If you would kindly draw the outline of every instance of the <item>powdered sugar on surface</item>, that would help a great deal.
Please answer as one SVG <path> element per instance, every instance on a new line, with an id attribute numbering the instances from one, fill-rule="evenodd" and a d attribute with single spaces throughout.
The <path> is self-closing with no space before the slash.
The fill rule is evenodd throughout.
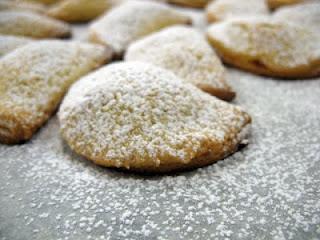
<path id="1" fill-rule="evenodd" d="M 86 160 L 73 154 L 59 136 L 59 126 L 55 116 L 39 133 L 31 142 L 20 146 L 0 146 L 0 199 L 0 239 L 19 239 L 20 233 L 33 239 L 204 239 L 252 239 L 256 238 L 275 239 L 320 239 L 320 194 L 319 190 L 320 180 L 320 136 L 319 132 L 320 110 L 318 106 L 320 90 L 320 79 L 304 81 L 283 81 L 268 79 L 229 69 L 230 81 L 238 93 L 237 104 L 247 107 L 254 120 L 250 143 L 246 148 L 223 161 L 205 168 L 169 176 L 141 176 L 98 167 Z"/>
<path id="2" fill-rule="evenodd" d="M 52 118 L 31 141 L 23 145 L 11 146 L 0 145 L 0 240 L 34 239 L 58 239 L 62 240 L 81 239 L 157 239 L 161 240 L 174 239 L 320 239 L 320 134 L 319 130 L 320 114 L 320 79 L 288 81 L 269 79 L 232 69 L 228 69 L 230 83 L 237 92 L 236 104 L 246 108 L 253 118 L 253 128 L 249 146 L 223 161 L 201 169 L 168 176 L 141 176 L 98 167 L 71 152 L 59 135 L 59 125 L 56 117 Z"/>

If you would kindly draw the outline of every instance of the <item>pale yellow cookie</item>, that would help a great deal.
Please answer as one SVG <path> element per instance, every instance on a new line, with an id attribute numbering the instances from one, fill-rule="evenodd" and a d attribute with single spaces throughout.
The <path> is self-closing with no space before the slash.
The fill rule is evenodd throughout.
<path id="1" fill-rule="evenodd" d="M 71 35 L 71 28 L 67 24 L 63 22 L 49 17 L 44 15 L 33 12 L 12 10 L 8 10 L 6 11 L 0 11 L 0 34 L 16 35 L 25 36 L 36 38 L 44 38 L 63 37 L 67 37 Z"/>
<path id="2" fill-rule="evenodd" d="M 191 7 L 201 8 L 206 6 L 210 1 L 211 0 L 168 0 L 168 2 L 184 6 Z"/>
<path id="3" fill-rule="evenodd" d="M 118 57 L 122 56 L 124 52 L 130 43 L 146 35 L 171 25 L 180 24 L 185 24 L 191 22 L 190 18 L 165 4 L 149 1 L 128 1 L 112 9 L 105 15 L 92 24 L 89 29 L 89 38 L 92 42 L 104 44 L 111 47 L 114 51 L 115 55 Z"/>
<path id="4" fill-rule="evenodd" d="M 182 26 L 173 26 L 160 31 L 135 42 L 129 47 L 125 57 L 126 60 L 131 61 L 141 61 L 159 66 L 170 70 L 182 79 L 193 84 L 203 90 L 224 100 L 232 100 L 236 94 L 227 83 L 226 80 L 225 70 L 220 60 L 216 55 L 214 51 L 208 43 L 203 34 L 190 27 Z"/>
<path id="5" fill-rule="evenodd" d="M 70 42 L 55 40 L 46 40 L 27 44 L 6 55 L 0 59 L 0 143 L 16 143 L 30 139 L 37 129 L 42 126 L 56 109 L 68 87 L 80 77 L 104 63 L 112 54 L 103 47 L 85 43 Z"/>
<path id="6" fill-rule="evenodd" d="M 30 2 L 20 2 L 12 0 L 1 0 L 0 3 L 0 11 L 7 10 L 24 10 L 33 11 L 41 13 L 44 13 L 46 9 L 42 4 Z"/>
<path id="7" fill-rule="evenodd" d="M 210 22 L 220 21 L 235 17 L 239 17 L 253 15 L 267 15 L 269 12 L 268 7 L 265 0 L 247 0 L 243 1 L 235 0 L 214 0 L 207 5 L 206 12 L 207 20 Z"/>
<path id="8" fill-rule="evenodd" d="M 82 22 L 89 21 L 99 16 L 112 7 L 112 0 L 63 0 L 51 6 L 48 12 L 48 15 L 55 18 L 69 22 Z"/>
<path id="9" fill-rule="evenodd" d="M 304 2 L 306 0 L 266 0 L 268 4 L 270 9 L 276 9 L 276 8 L 288 5 L 290 5 Z"/>
<path id="10" fill-rule="evenodd" d="M 311 2 L 307 2 L 302 4 L 298 4 L 290 6 L 283 7 L 278 9 L 274 14 L 274 18 L 280 21 L 287 21 L 301 26 L 305 26 L 308 29 L 310 29 L 320 34 L 320 2 L 318 1 L 315 1 Z"/>
<path id="11" fill-rule="evenodd" d="M 33 41 L 32 39 L 24 37 L 14 36 L 4 35 L 0 35 L 0 57 L 12 51 L 17 48 L 27 44 Z"/>
<path id="12" fill-rule="evenodd" d="M 305 27 L 303 27 L 285 22 L 273 21 L 269 19 L 263 19 L 252 18 L 248 19 L 238 19 L 228 20 L 211 26 L 208 31 L 208 38 L 217 51 L 222 57 L 225 62 L 250 71 L 268 76 L 287 78 L 314 77 L 320 75 L 320 45 L 319 36 Z"/>
<path id="13" fill-rule="evenodd" d="M 125 168 L 136 171 L 155 172 L 165 172 L 204 166 L 222 159 L 236 151 L 238 146 L 247 135 L 251 120 L 249 115 L 238 107 L 229 104 L 205 93 L 190 84 L 185 82 L 169 71 L 149 64 L 136 62 L 123 62 L 107 66 L 83 78 L 72 87 L 62 103 L 58 114 L 63 137 L 74 151 L 99 165 L 110 167 Z"/>

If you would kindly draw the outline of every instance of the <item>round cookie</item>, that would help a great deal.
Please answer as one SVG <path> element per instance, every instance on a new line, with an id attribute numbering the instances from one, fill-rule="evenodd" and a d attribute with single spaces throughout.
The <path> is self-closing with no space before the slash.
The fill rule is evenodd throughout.
<path id="1" fill-rule="evenodd" d="M 89 21 L 99 16 L 112 7 L 112 0 L 63 0 L 51 6 L 48 12 L 48 15 L 55 18 L 69 22 L 82 22 Z"/>
<path id="2" fill-rule="evenodd" d="M 110 10 L 110 11 L 95 22 L 89 27 L 89 37 L 90 41 L 110 46 L 114 51 L 116 57 L 121 57 L 130 43 L 142 37 L 166 27 L 177 24 L 186 24 L 191 22 L 189 17 L 163 3 L 159 3 L 150 1 L 136 1 L 132 0 L 124 3 Z"/>
<path id="3" fill-rule="evenodd" d="M 235 0 L 214 0 L 207 5 L 206 12 L 207 21 L 212 22 L 221 21 L 227 19 L 235 17 L 247 16 L 252 15 L 267 15 L 269 12 L 268 7 L 265 0 L 247 0 L 243 1 Z"/>
<path id="4" fill-rule="evenodd" d="M 4 35 L 0 35 L 0 57 L 10 52 L 19 47 L 27 44 L 33 41 L 33 40 L 29 38 L 16 36 Z"/>
<path id="5" fill-rule="evenodd" d="M 170 71 L 149 64 L 138 62 L 122 62 L 106 66 L 83 78 L 73 85 L 63 102 L 58 113 L 62 136 L 74 151 L 99 165 L 109 167 L 124 168 L 136 171 L 149 172 L 165 172 L 204 166 L 224 158 L 237 150 L 238 146 L 246 138 L 250 125 L 251 120 L 250 116 L 238 107 L 234 106 L 209 95 L 180 79 Z"/>
<path id="6" fill-rule="evenodd" d="M 170 70 L 182 79 L 193 84 L 203 90 L 224 100 L 230 101 L 235 97 L 235 93 L 227 83 L 226 78 L 225 70 L 220 60 L 215 53 L 202 34 L 193 28 L 185 26 L 173 26 L 156 33 L 150 35 L 137 41 L 130 45 L 125 56 L 125 60 L 132 61 L 141 61 L 155 65 Z"/>
<path id="7" fill-rule="evenodd" d="M 200 8 L 204 7 L 208 4 L 210 0 L 168 0 L 168 2 L 173 3 L 179 5 L 190 7 L 193 7 Z"/>
<path id="8" fill-rule="evenodd" d="M 320 34 L 320 2 L 314 1 L 312 2 L 307 2 L 302 4 L 298 4 L 290 6 L 283 7 L 278 9 L 274 14 L 274 18 L 280 21 L 287 21 L 301 26 L 305 26 L 305 27 L 314 31 Z"/>
<path id="9" fill-rule="evenodd" d="M 44 38 L 65 37 L 69 37 L 71 34 L 71 28 L 67 24 L 63 22 L 35 12 L 22 11 L 14 10 L 8 10 L 4 11 L 0 11 L 0 34 L 16 35 L 25 36 L 36 38 Z"/>
<path id="10" fill-rule="evenodd" d="M 285 22 L 275 21 L 263 18 L 250 18 L 246 19 L 234 19 L 211 25 L 208 30 L 208 38 L 211 43 L 225 62 L 243 69 L 259 74 L 276 77 L 289 78 L 302 78 L 319 76 L 320 72 L 320 46 L 319 35 L 303 27 Z"/>

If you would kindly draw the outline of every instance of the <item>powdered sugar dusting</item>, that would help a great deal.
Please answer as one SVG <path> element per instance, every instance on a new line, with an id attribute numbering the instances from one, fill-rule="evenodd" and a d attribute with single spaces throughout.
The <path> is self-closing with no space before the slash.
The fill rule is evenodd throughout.
<path id="1" fill-rule="evenodd" d="M 40 3 L 24 1 L 19 1 L 5 0 L 1 0 L 0 5 L 0 9 L 1 11 L 6 10 L 22 10 L 33 11 L 37 12 L 44 13 L 46 10 L 45 6 Z"/>
<path id="2" fill-rule="evenodd" d="M 238 139 L 238 135 L 242 128 L 248 124 L 250 117 L 240 109 L 217 99 L 199 90 L 190 84 L 185 84 L 171 72 L 142 62 L 125 62 L 107 66 L 82 79 L 73 86 L 64 100 L 60 108 L 59 115 L 63 135 L 72 148 L 91 159 L 105 162 L 108 166 L 127 167 L 132 167 L 145 169 L 170 163 L 189 163 L 193 158 L 204 155 L 209 152 L 216 156 L 230 154 L 231 150 L 243 139 Z"/>
<path id="3" fill-rule="evenodd" d="M 225 81 L 225 70 L 220 60 L 216 55 L 214 51 L 207 42 L 203 34 L 190 27 L 178 26 L 173 26 L 159 32 L 146 37 L 132 44 L 129 48 L 124 59 L 131 61 L 141 61 L 154 64 L 158 66 L 163 67 L 172 71 L 180 77 L 197 86 L 202 84 L 224 89 L 231 90 Z"/>
<path id="4" fill-rule="evenodd" d="M 306 28 L 311 29 L 317 33 L 320 34 L 320 2 L 316 1 L 312 1 L 310 2 L 306 2 L 306 3 L 289 6 L 284 7 L 280 8 L 274 13 L 273 17 L 278 20 L 291 22 L 296 24 L 299 25 L 305 26 Z"/>
<path id="5" fill-rule="evenodd" d="M 128 1 L 113 9 L 99 19 L 90 26 L 90 39 L 96 42 L 103 43 L 112 47 L 117 54 L 123 53 L 130 43 L 139 38 L 168 26 L 176 24 L 184 24 L 190 21 L 189 17 L 183 14 L 163 3 L 159 3 L 150 1 Z"/>
<path id="6" fill-rule="evenodd" d="M 2 111 L 12 111 L 13 115 L 17 114 L 17 118 L 27 124 L 33 124 L 45 116 L 55 108 L 70 85 L 80 77 L 96 67 L 107 58 L 106 52 L 103 47 L 85 43 L 67 42 L 56 40 L 50 40 L 31 43 L 24 46 L 1 58 L 0 63 L 0 69 L 2 73 L 0 81 L 1 82 L 0 93 L 0 104 Z M 24 113 L 22 117 L 18 114 Z"/>
<path id="7" fill-rule="evenodd" d="M 214 165 L 193 171 L 170 176 L 138 176 L 98 167 L 72 153 L 60 137 L 58 120 L 54 117 L 49 123 L 31 142 L 20 146 L 0 146 L 0 193 L 1 197 L 0 214 L 0 229 L 2 239 L 17 239 L 18 231 L 35 239 L 53 238 L 58 239 L 206 239 L 318 239 L 320 235 L 319 227 L 320 223 L 319 187 L 320 181 L 320 151 L 318 126 L 320 113 L 317 103 L 320 92 L 320 79 L 288 82 L 262 78 L 235 70 L 229 70 L 230 81 L 238 93 L 237 102 L 249 109 L 254 119 L 250 145 L 242 151 Z M 15 228 L 5 227 L 13 223 Z"/>
<path id="8" fill-rule="evenodd" d="M 3 11 L 0 11 L 0 34 L 19 35 L 28 36 L 36 38 L 40 38 L 61 37 L 70 35 L 71 30 L 68 24 L 63 22 L 46 16 L 35 12 L 18 10 L 7 10 Z"/>
<path id="9" fill-rule="evenodd" d="M 19 37 L 6 35 L 0 35 L 0 57 L 17 48 L 31 42 L 32 40 L 33 39 L 23 37 Z"/>
<path id="10" fill-rule="evenodd" d="M 232 69 L 228 69 L 230 83 L 237 93 L 236 103 L 246 108 L 253 118 L 253 128 L 249 146 L 231 157 L 205 168 L 169 176 L 140 176 L 98 167 L 72 153 L 60 137 L 58 120 L 54 116 L 28 144 L 16 146 L 0 145 L 0 240 L 27 239 L 57 239 L 61 240 L 82 239 L 100 240 L 113 239 L 239 239 L 320 239 L 320 208 L 319 203 L 320 167 L 320 136 L 319 132 L 320 112 L 320 78 L 304 81 L 285 81 L 269 79 Z"/>
<path id="11" fill-rule="evenodd" d="M 248 0 L 244 1 L 234 0 L 216 0 L 209 3 L 206 10 L 207 17 L 209 21 L 219 21 L 235 17 L 254 15 L 267 15 L 269 12 L 267 4 L 265 0 Z"/>
<path id="12" fill-rule="evenodd" d="M 267 66 L 280 66 L 286 68 L 290 68 L 312 64 L 320 59 L 319 49 L 320 47 L 319 35 L 315 34 L 307 29 L 297 25 L 265 18 L 249 17 L 251 18 L 234 19 L 215 24 L 210 27 L 208 31 L 209 37 L 215 41 L 219 42 L 236 53 L 251 57 L 252 58 L 258 58 Z"/>

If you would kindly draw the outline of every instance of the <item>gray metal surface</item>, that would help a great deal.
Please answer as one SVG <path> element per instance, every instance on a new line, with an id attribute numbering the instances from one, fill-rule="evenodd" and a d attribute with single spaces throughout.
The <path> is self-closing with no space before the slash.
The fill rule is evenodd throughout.
<path id="1" fill-rule="evenodd" d="M 253 125 L 250 143 L 246 148 L 224 160 L 210 166 L 200 169 L 168 176 L 142 176 L 99 167 L 71 152 L 59 135 L 59 125 L 55 116 L 26 144 L 15 146 L 0 145 L 0 240 L 87 239 L 288 239 L 320 239 L 320 79 L 288 81 L 268 79 L 233 69 L 228 69 L 229 81 L 238 94 L 235 103 L 244 107 L 252 115 Z"/>

